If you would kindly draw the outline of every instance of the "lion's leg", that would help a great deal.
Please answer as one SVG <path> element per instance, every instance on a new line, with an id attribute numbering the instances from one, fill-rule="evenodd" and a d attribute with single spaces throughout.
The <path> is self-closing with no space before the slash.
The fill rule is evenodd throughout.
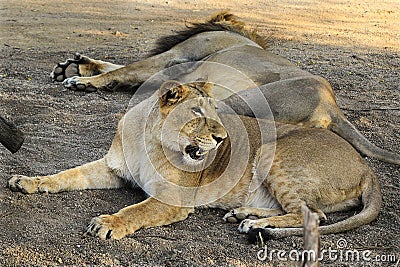
<path id="1" fill-rule="evenodd" d="M 80 55 L 78 52 L 73 59 L 68 59 L 62 63 L 58 63 L 53 69 L 50 75 L 53 81 L 60 82 L 64 81 L 67 77 L 77 76 L 88 77 L 112 71 L 119 68 L 124 67 L 123 65 L 119 65 L 99 60 L 92 59 L 86 56 Z"/>
<path id="2" fill-rule="evenodd" d="M 239 231 L 242 233 L 247 233 L 251 230 L 261 228 L 261 229 L 266 228 L 278 228 L 297 227 L 301 227 L 303 222 L 303 217 L 301 212 L 299 213 L 288 213 L 288 214 L 255 220 L 247 219 L 243 220 L 239 226 Z"/>
<path id="3" fill-rule="evenodd" d="M 91 77 L 79 77 L 75 76 L 67 79 L 63 83 L 66 88 L 89 91 L 93 91 L 99 89 L 106 89 L 111 90 L 119 86 L 132 86 L 140 84 L 144 82 L 154 74 L 174 65 L 186 62 L 192 62 L 202 60 L 208 56 L 218 51 L 239 45 L 251 44 L 249 40 L 231 32 L 206 32 L 195 35 L 173 47 L 167 51 L 139 61 L 133 63 L 121 68 L 105 73 Z"/>
<path id="4" fill-rule="evenodd" d="M 241 207 L 232 210 L 226 214 L 223 218 L 224 220 L 228 222 L 235 223 L 243 220 L 248 218 L 249 219 L 265 218 L 284 214 L 283 210 L 279 208 L 275 209 L 256 208 L 252 207 Z"/>
<path id="5" fill-rule="evenodd" d="M 52 175 L 47 176 L 31 177 L 15 175 L 8 181 L 8 186 L 14 191 L 21 191 L 25 193 L 38 193 L 42 192 L 55 193 L 63 191 L 67 191 L 89 189 L 95 189 L 118 188 L 124 186 L 124 181 L 115 174 L 112 171 L 106 164 L 104 158 L 96 161 Z"/>
<path id="6" fill-rule="evenodd" d="M 239 226 L 239 231 L 245 233 L 257 228 L 274 228 L 301 227 L 303 221 L 302 212 L 302 207 L 307 206 L 319 216 L 320 220 L 327 220 L 324 212 L 319 208 L 318 203 L 319 190 L 318 183 L 318 178 L 313 176 L 305 167 L 297 167 L 297 164 L 292 161 L 283 160 L 286 159 L 292 151 L 280 147 L 279 141 L 274 154 L 274 159 L 270 168 L 264 166 L 264 163 L 268 163 L 271 156 L 269 146 L 269 144 L 264 144 L 258 152 L 259 153 L 255 165 L 256 166 L 255 175 L 262 177 L 268 177 L 262 182 L 268 191 L 280 205 L 282 213 L 271 216 L 267 218 L 257 219 L 256 220 L 248 219 L 243 220 Z M 285 140 L 287 143 L 291 140 Z"/>
<path id="7" fill-rule="evenodd" d="M 142 202 L 122 209 L 116 213 L 111 215 L 102 215 L 92 219 L 87 229 L 88 234 L 99 237 L 102 239 L 120 239 L 127 235 L 131 234 L 141 228 L 146 228 L 150 227 L 166 225 L 186 219 L 189 214 L 193 211 L 193 208 L 186 208 L 174 206 L 171 206 L 161 202 L 154 198 L 149 198 Z"/>
<path id="8" fill-rule="evenodd" d="M 328 128 L 331 123 L 331 110 L 336 111 L 337 107 L 330 84 L 323 78 L 315 76 L 303 76 L 300 77 L 282 80 L 262 85 L 256 88 L 244 90 L 223 100 L 226 105 L 232 108 L 238 115 L 253 116 L 257 114 L 258 118 L 269 118 L 270 114 L 269 109 L 265 109 L 262 105 L 258 106 L 249 107 L 247 103 L 255 103 L 259 96 L 258 91 L 260 90 L 265 97 L 273 114 L 275 121 L 293 124 L 298 124 L 315 128 Z"/>
<path id="9" fill-rule="evenodd" d="M 240 224 L 238 229 L 242 233 L 248 233 L 250 230 L 259 228 L 263 229 L 268 228 L 280 228 L 297 227 L 301 227 L 303 222 L 303 216 L 301 210 L 301 205 L 306 205 L 304 201 L 298 200 L 299 206 L 295 207 L 292 203 L 292 207 L 288 209 L 286 206 L 286 215 L 285 212 L 281 210 L 281 213 L 265 218 L 257 219 L 244 219 Z M 321 221 L 326 221 L 326 216 L 322 210 L 315 208 L 310 207 L 313 211 L 317 213 L 318 216 Z"/>
<path id="10" fill-rule="evenodd" d="M 74 90 L 79 90 L 91 92 L 100 89 L 112 90 L 119 86 L 131 86 L 141 84 L 154 74 L 168 67 L 169 62 L 175 58 L 175 54 L 169 51 L 164 53 L 151 57 L 105 73 L 90 77 L 83 77 L 75 76 L 68 78 L 63 81 L 63 85 L 67 88 Z"/>

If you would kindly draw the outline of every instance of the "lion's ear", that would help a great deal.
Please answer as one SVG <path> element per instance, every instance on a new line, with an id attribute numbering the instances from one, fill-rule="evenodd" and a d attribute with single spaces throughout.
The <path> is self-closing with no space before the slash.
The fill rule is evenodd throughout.
<path id="1" fill-rule="evenodd" d="M 190 90 L 187 87 L 180 83 L 176 81 L 170 80 L 171 81 L 167 81 L 162 84 L 159 90 L 159 104 L 161 109 L 165 109 L 163 113 L 168 113 L 171 108 L 177 103 L 181 100 L 186 97 Z"/>

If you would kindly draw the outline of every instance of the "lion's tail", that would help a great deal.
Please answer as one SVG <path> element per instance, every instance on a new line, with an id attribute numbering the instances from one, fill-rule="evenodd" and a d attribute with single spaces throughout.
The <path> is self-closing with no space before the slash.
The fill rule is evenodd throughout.
<path id="1" fill-rule="evenodd" d="M 319 228 L 321 234 L 331 234 L 348 231 L 369 223 L 375 219 L 378 215 L 381 207 L 382 201 L 378 178 L 372 171 L 366 173 L 365 182 L 366 180 L 365 187 L 362 194 L 362 202 L 364 206 L 361 212 L 355 215 L 344 220 L 330 225 L 322 226 Z M 264 238 L 281 238 L 291 236 L 303 236 L 303 228 L 272 228 L 274 229 L 269 229 L 264 232 L 260 232 L 264 235 Z"/>
<path id="2" fill-rule="evenodd" d="M 358 151 L 367 156 L 375 158 L 386 162 L 395 164 L 400 165 L 400 155 L 390 151 L 380 148 L 373 144 L 366 138 L 343 116 L 339 116 L 336 120 L 331 123 L 331 130 L 346 140 L 354 146 Z"/>

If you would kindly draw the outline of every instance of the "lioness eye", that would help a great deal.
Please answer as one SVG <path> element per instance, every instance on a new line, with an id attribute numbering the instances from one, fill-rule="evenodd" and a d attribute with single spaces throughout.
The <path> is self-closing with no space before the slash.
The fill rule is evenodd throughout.
<path id="1" fill-rule="evenodd" d="M 203 116 L 203 112 L 202 112 L 201 108 L 197 107 L 193 107 L 192 110 L 193 113 L 198 116 Z"/>

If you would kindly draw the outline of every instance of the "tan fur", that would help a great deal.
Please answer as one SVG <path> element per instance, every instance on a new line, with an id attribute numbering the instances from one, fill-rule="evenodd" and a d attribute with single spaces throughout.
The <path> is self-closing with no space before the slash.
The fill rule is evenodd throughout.
<path id="1" fill-rule="evenodd" d="M 331 86 L 326 80 L 302 70 L 287 60 L 264 50 L 266 46 L 266 39 L 257 34 L 255 30 L 250 30 L 233 15 L 227 12 L 221 12 L 211 17 L 211 19 L 203 23 L 194 23 L 187 25 L 189 29 L 179 32 L 174 36 L 167 36 L 159 39 L 155 55 L 126 66 L 116 65 L 78 55 L 76 59 L 71 59 L 57 65 L 50 76 L 56 81 L 63 81 L 65 87 L 77 90 L 85 90 L 90 92 L 100 89 L 108 89 L 113 90 L 120 86 L 134 86 L 142 83 L 155 74 L 169 67 L 185 62 L 202 61 L 222 64 L 239 71 L 250 80 L 253 84 L 243 83 L 243 77 L 234 77 L 230 75 L 225 80 L 231 90 L 239 94 L 231 96 L 225 94 L 217 95 L 219 99 L 224 98 L 224 102 L 241 115 L 252 116 L 251 110 L 246 109 L 242 99 L 249 100 L 260 97 L 247 89 L 258 85 L 266 98 L 276 121 L 318 128 L 323 128 L 331 130 L 347 140 L 363 154 L 370 157 L 374 157 L 390 163 L 400 164 L 400 155 L 377 147 L 364 137 L 345 117 L 337 105 Z M 203 64 L 186 75 L 187 80 L 208 79 L 220 80 L 224 73 L 220 73 L 216 70 L 209 70 L 209 65 Z M 64 69 L 72 63 L 78 64 L 79 72 L 73 77 L 66 77 Z"/>
<path id="2" fill-rule="evenodd" d="M 240 232 L 247 232 L 255 228 L 279 227 L 271 230 L 272 236 L 281 237 L 300 232 L 285 233 L 283 227 L 298 227 L 302 224 L 301 207 L 306 205 L 325 219 L 325 212 L 346 209 L 362 200 L 364 207 L 362 212 L 346 220 L 320 229 L 324 234 L 346 231 L 370 222 L 378 216 L 381 200 L 377 178 L 359 154 L 346 142 L 336 135 L 324 129 L 311 129 L 293 125 L 277 124 L 277 140 L 262 140 L 258 122 L 266 123 L 272 129 L 274 123 L 247 117 L 216 113 L 214 99 L 209 96 L 209 84 L 199 82 L 184 85 L 174 81 L 168 81 L 151 97 L 131 109 L 120 122 L 116 136 L 108 153 L 103 159 L 54 175 L 38 177 L 14 176 L 9 180 L 9 188 L 27 193 L 46 192 L 54 193 L 62 191 L 101 188 L 116 188 L 122 186 L 124 181 L 137 182 L 151 195 L 147 200 L 125 208 L 112 215 L 102 215 L 92 219 L 87 229 L 88 234 L 99 237 L 119 239 L 142 228 L 164 225 L 184 220 L 198 206 L 234 209 L 223 218 L 228 221 L 238 221 L 244 219 L 239 227 Z M 239 165 L 234 161 L 244 154 L 248 157 L 248 162 L 236 162 L 245 164 L 243 172 L 238 169 Z M 166 155 L 178 160 L 183 168 L 176 167 Z M 244 218 L 252 215 L 268 217 L 254 220 Z M 260 181 L 260 185 L 252 189 L 253 181 Z M 203 171 L 194 169 L 202 165 L 207 166 Z M 170 187 L 166 181 L 183 187 Z M 226 171 L 228 180 L 221 179 Z M 199 154 L 193 152 L 192 147 L 198 149 Z M 216 186 L 203 187 L 217 182 Z M 233 169 L 229 167 L 230 162 L 234 162 Z M 159 181 L 159 174 L 166 179 Z M 229 181 L 236 181 L 230 187 Z M 267 165 L 272 162 L 271 170 Z M 185 188 L 194 188 L 187 192 Z M 275 158 L 273 151 L 276 144 Z"/>

